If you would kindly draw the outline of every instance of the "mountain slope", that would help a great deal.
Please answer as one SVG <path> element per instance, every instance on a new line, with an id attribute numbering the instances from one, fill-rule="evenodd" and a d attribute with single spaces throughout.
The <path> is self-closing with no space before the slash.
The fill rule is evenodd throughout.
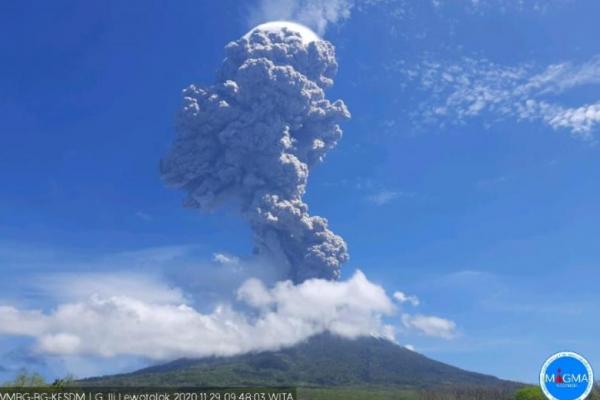
<path id="1" fill-rule="evenodd" d="M 80 383 L 92 385 L 108 385 L 221 386 L 388 386 L 429 387 L 441 385 L 514 386 L 513 382 L 507 382 L 491 376 L 466 371 L 431 359 L 386 340 L 368 337 L 351 340 L 323 333 L 295 346 L 277 351 L 254 353 L 231 357 L 215 357 L 199 359 L 182 359 L 166 364 L 143 369 L 132 373 L 87 379 Z"/>

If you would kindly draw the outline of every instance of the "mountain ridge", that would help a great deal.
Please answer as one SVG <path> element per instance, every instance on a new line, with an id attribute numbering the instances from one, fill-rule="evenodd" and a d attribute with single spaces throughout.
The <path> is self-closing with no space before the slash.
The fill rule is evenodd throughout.
<path id="1" fill-rule="evenodd" d="M 497 387 L 502 386 L 518 387 L 520 383 L 503 380 L 493 376 L 464 370 L 432 359 L 385 339 L 370 337 L 349 339 L 327 333 L 311 337 L 305 341 L 293 346 L 274 351 L 265 351 L 226 357 L 209 357 L 197 359 L 182 358 L 168 363 L 153 366 L 129 373 L 84 379 L 79 382 L 86 385 L 123 386 L 186 386 L 223 387 L 246 386 L 298 386 L 315 387 L 370 386 L 405 387 L 423 388 L 448 385 Z"/>

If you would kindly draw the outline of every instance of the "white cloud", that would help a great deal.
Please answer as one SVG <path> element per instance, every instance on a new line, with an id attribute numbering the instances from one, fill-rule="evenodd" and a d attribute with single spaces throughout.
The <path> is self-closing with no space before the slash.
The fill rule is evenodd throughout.
<path id="1" fill-rule="evenodd" d="M 256 350 L 274 349 L 296 343 L 312 335 L 327 331 L 347 337 L 374 335 L 393 339 L 393 328 L 383 322 L 383 317 L 394 313 L 394 306 L 382 288 L 372 283 L 361 272 L 357 272 L 347 281 L 308 280 L 297 286 L 288 281 L 278 283 L 269 290 L 258 280 L 249 280 L 239 288 L 238 297 L 251 313 L 238 311 L 228 304 L 221 304 L 209 313 L 202 313 L 187 305 L 168 302 L 140 300 L 126 295 L 103 296 L 95 295 L 83 300 L 65 303 L 46 313 L 35 310 L 21 310 L 14 307 L 0 306 L 0 334 L 32 336 L 36 341 L 36 350 L 42 353 L 65 355 L 94 355 L 107 357 L 119 355 L 137 355 L 157 359 L 165 359 L 184 356 L 230 355 Z"/>
<path id="2" fill-rule="evenodd" d="M 96 296 L 100 298 L 110 298 L 116 296 L 124 296 L 148 303 L 158 303 L 179 304 L 187 301 L 180 288 L 167 286 L 162 282 L 160 277 L 149 274 L 135 273 L 88 273 L 84 274 L 66 273 L 58 273 L 51 275 L 46 275 L 33 278 L 32 286 L 40 293 L 60 301 L 74 301 L 91 296 Z"/>
<path id="3" fill-rule="evenodd" d="M 414 306 L 419 306 L 420 302 L 417 296 L 410 295 L 406 295 L 406 294 L 400 291 L 396 291 L 393 295 L 393 296 L 396 300 L 402 304 L 407 303 L 408 303 Z"/>
<path id="4" fill-rule="evenodd" d="M 423 333 L 427 336 L 438 337 L 446 339 L 450 339 L 456 336 L 456 324 L 452 321 L 442 318 L 434 316 L 429 316 L 418 314 L 414 315 L 406 314 L 402 314 L 402 322 L 405 328 Z"/>
<path id="5" fill-rule="evenodd" d="M 61 355 L 51 360 L 78 360 L 86 365 L 109 362 L 103 358 L 116 356 L 110 360 L 161 359 L 237 354 L 250 351 L 273 349 L 294 344 L 312 335 L 327 331 L 349 337 L 373 335 L 394 339 L 396 327 L 401 327 L 403 323 L 395 318 L 398 296 L 387 295 L 382 287 L 372 283 L 360 271 L 346 281 L 309 280 L 299 285 L 279 280 L 260 259 L 240 260 L 238 265 L 223 264 L 219 269 L 209 262 L 202 263 L 203 256 L 196 254 L 198 247 L 172 246 L 108 255 L 94 259 L 62 252 L 46 252 L 27 261 L 18 253 L 5 252 L 3 260 L 23 266 L 24 261 L 55 271 L 60 268 L 72 271 L 48 275 L 24 274 L 22 283 L 13 287 L 14 301 L 2 301 L 0 308 L 0 335 L 32 337 L 35 344 L 36 357 L 43 359 L 48 355 Z M 23 292 L 33 295 L 22 299 Z M 0 286 L 3 292 L 10 286 Z"/>
<path id="6" fill-rule="evenodd" d="M 312 28 L 318 33 L 322 35 L 330 23 L 337 23 L 350 17 L 351 11 L 358 0 L 260 0 L 255 7 L 250 10 L 249 20 L 251 27 L 267 21 L 276 20 L 292 20 L 303 24 Z"/>
<path id="7" fill-rule="evenodd" d="M 449 124 L 464 124 L 469 118 L 485 116 L 488 123 L 504 118 L 514 118 L 518 120 L 539 121 L 554 129 L 567 129 L 575 136 L 587 139 L 593 139 L 593 133 L 600 121 L 600 102 L 594 102 L 573 106 L 562 105 L 560 95 L 574 88 L 600 84 L 600 56 L 580 64 L 576 64 L 568 62 L 550 65 L 543 69 L 527 64 L 512 66 L 499 65 L 488 61 L 465 58 L 460 63 L 452 64 L 430 61 L 426 61 L 413 68 L 390 68 L 404 74 L 408 80 L 414 80 L 427 97 L 419 106 L 413 117 L 416 123 L 435 124 L 442 126 Z"/>
<path id="8" fill-rule="evenodd" d="M 237 295 L 238 299 L 245 302 L 249 305 L 256 308 L 262 308 L 267 307 L 273 304 L 273 298 L 271 294 L 265 286 L 262 281 L 252 278 L 243 283 L 237 291 Z"/>
<path id="9" fill-rule="evenodd" d="M 123 295 L 150 302 L 187 303 L 209 309 L 218 302 L 229 301 L 235 297 L 235 291 L 243 282 L 252 277 L 259 278 L 268 285 L 285 278 L 286 271 L 270 260 L 257 256 L 242 258 L 224 254 L 231 262 L 222 264 L 217 269 L 213 260 L 206 260 L 206 248 L 200 245 L 165 246 L 94 256 L 62 249 L 45 249 L 40 246 L 0 242 L 0 263 L 8 270 L 19 271 L 18 278 L 9 282 L 0 282 L 0 304 L 10 304 L 28 308 L 33 308 L 57 302 L 69 302 L 81 299 L 94 293 L 102 297 Z M 40 271 L 52 271 L 52 273 L 40 273 Z"/>
<path id="10" fill-rule="evenodd" d="M 585 136 L 594 129 L 596 124 L 600 123 L 600 102 L 594 104 L 590 104 L 575 108 L 568 108 L 556 107 L 544 115 L 545 120 L 552 126 L 555 128 L 566 128 L 570 129 L 575 133 L 582 134 Z"/>
<path id="11" fill-rule="evenodd" d="M 22 311 L 10 306 L 0 306 L 0 334 L 11 335 L 28 335 L 33 332 L 40 331 L 47 325 L 47 317 L 39 311 L 35 310 Z"/>
<path id="12" fill-rule="evenodd" d="M 240 260 L 239 257 L 234 256 L 222 253 L 214 253 L 213 256 L 213 261 L 224 265 L 231 264 L 235 265 L 239 264 Z"/>
<path id="13" fill-rule="evenodd" d="M 417 351 L 416 350 L 414 346 L 410 344 L 406 344 L 404 347 L 409 350 L 415 352 L 413 351 Z"/>

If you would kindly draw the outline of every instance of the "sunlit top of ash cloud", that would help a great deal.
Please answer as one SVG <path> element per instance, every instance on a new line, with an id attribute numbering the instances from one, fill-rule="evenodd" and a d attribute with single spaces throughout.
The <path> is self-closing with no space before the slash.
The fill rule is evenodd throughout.
<path id="1" fill-rule="evenodd" d="M 325 218 L 310 215 L 308 206 L 303 200 L 310 168 L 323 160 L 327 152 L 336 146 L 342 135 L 339 124 L 351 116 L 342 100 L 332 102 L 326 98 L 324 90 L 332 85 L 337 68 L 333 44 L 321 39 L 308 28 L 293 23 L 278 21 L 260 25 L 225 47 L 226 56 L 218 72 L 216 83 L 205 87 L 191 85 L 183 91 L 184 103 L 177 120 L 175 140 L 169 152 L 161 162 L 161 175 L 167 185 L 184 190 L 187 194 L 185 205 L 207 211 L 226 205 L 236 205 L 253 230 L 257 253 L 271 258 L 285 268 L 289 277 L 298 283 L 311 278 L 338 279 L 341 265 L 348 260 L 347 246 L 343 239 L 331 231 Z"/>

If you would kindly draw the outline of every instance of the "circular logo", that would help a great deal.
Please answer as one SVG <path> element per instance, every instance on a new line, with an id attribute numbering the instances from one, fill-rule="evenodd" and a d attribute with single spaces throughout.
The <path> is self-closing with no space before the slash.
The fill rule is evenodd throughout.
<path id="1" fill-rule="evenodd" d="M 592 368 L 587 360 L 579 354 L 572 352 L 559 352 L 547 359 L 542 367 L 540 374 L 540 386 L 546 397 L 551 400 L 583 400 L 589 395 L 592 389 L 594 380 Z"/>

